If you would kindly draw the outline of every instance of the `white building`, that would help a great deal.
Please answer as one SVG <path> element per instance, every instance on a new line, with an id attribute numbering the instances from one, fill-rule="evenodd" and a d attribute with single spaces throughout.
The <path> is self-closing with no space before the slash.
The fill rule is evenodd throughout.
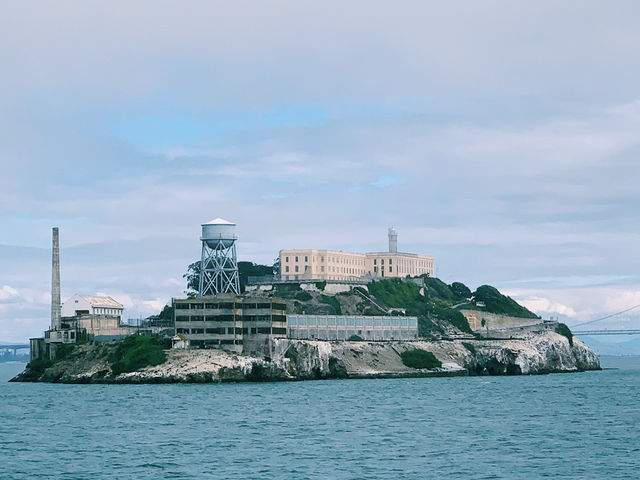
<path id="1" fill-rule="evenodd" d="M 103 296 L 92 296 L 76 294 L 63 303 L 61 310 L 61 317 L 72 317 L 82 315 L 100 315 L 122 317 L 124 306 L 112 298 Z"/>
<path id="2" fill-rule="evenodd" d="M 363 278 L 370 278 L 418 276 L 425 274 L 433 277 L 435 273 L 434 260 L 432 256 L 401 252 L 397 252 L 397 232 L 393 229 L 389 229 L 389 252 L 357 253 L 315 249 L 292 249 L 280 251 L 281 280 L 322 280 L 345 281 L 357 281 Z"/>

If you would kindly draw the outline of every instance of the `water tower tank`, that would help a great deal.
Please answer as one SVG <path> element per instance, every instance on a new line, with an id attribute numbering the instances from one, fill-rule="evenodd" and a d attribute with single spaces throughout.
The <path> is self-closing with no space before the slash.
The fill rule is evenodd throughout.
<path id="1" fill-rule="evenodd" d="M 220 218 L 217 218 L 206 223 L 202 224 L 202 233 L 201 240 L 206 243 L 209 248 L 214 249 L 225 249 L 231 247 L 237 239 L 236 232 L 235 234 L 236 224 Z"/>

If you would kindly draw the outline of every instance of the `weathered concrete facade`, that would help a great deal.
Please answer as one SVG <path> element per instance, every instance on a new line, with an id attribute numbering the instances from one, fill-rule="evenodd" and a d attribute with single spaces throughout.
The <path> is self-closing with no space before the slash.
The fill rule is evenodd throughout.
<path id="1" fill-rule="evenodd" d="M 254 298 L 237 296 L 233 294 L 181 299 L 173 299 L 174 309 L 175 333 L 188 339 L 192 347 L 204 348 L 208 347 L 222 348 L 240 353 L 244 351 L 243 345 L 250 342 L 261 341 L 269 337 L 284 338 L 286 334 L 286 304 L 283 300 L 259 297 Z"/>
<path id="2" fill-rule="evenodd" d="M 293 339 L 324 340 L 335 341 L 352 339 L 358 336 L 360 340 L 376 341 L 409 340 L 418 339 L 418 322 L 417 317 L 398 316 L 371 316 L 317 315 L 287 315 L 287 337 Z"/>
<path id="3" fill-rule="evenodd" d="M 477 310 L 461 309 L 460 312 L 464 315 L 468 322 L 470 327 L 473 331 L 487 331 L 530 326 L 543 323 L 543 320 L 538 318 L 524 318 L 486 312 L 481 310 Z"/>

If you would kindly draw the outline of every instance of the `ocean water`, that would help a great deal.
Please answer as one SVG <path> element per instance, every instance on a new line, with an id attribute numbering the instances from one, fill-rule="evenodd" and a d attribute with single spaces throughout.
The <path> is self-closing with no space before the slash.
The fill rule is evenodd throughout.
<path id="1" fill-rule="evenodd" d="M 593 372 L 541 376 L 319 381 L 288 383 L 184 385 L 62 385 L 5 383 L 22 365 L 0 364 L 0 479 L 58 478 L 63 479 L 426 479 L 640 479 L 640 357 L 630 358 L 603 358 L 603 365 L 618 369 Z"/>

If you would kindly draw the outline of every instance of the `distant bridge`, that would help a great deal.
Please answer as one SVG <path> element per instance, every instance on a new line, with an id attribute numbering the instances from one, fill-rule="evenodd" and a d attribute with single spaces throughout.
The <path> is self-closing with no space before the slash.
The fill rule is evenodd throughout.
<path id="1" fill-rule="evenodd" d="M 30 345 L 28 344 L 0 344 L 0 352 L 4 350 L 5 351 L 13 351 L 13 356 L 16 356 L 17 352 L 17 350 L 30 349 Z"/>
<path id="2" fill-rule="evenodd" d="M 640 329 L 624 329 L 612 330 L 607 329 L 603 330 L 577 330 L 571 331 L 575 335 L 640 335 Z"/>

